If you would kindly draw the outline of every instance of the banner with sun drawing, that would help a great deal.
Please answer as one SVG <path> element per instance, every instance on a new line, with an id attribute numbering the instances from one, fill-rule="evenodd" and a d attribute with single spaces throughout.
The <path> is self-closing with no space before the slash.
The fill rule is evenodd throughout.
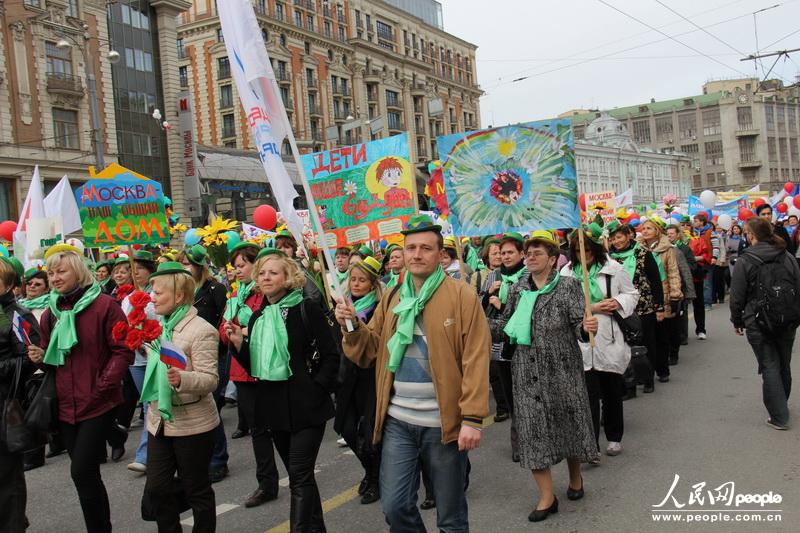
<path id="1" fill-rule="evenodd" d="M 577 227 L 579 220 L 579 211 L 575 165 L 574 144 L 570 120 L 550 120 L 437 137 L 437 147 L 441 157 L 445 187 L 450 211 L 449 219 L 455 234 L 462 236 L 479 236 L 512 231 L 526 232 L 541 229 Z"/>

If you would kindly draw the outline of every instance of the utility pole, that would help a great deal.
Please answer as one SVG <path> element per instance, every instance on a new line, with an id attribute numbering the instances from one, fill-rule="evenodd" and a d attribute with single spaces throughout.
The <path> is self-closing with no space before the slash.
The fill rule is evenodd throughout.
<path id="1" fill-rule="evenodd" d="M 795 49 L 785 50 L 760 54 L 761 53 L 751 54 L 745 58 L 741 58 L 740 61 L 749 61 L 751 60 L 756 61 L 763 58 L 777 56 L 774 62 L 768 71 L 764 75 L 764 79 L 761 81 L 766 81 L 768 77 L 780 59 L 784 56 L 788 58 L 790 53 L 800 51 L 800 47 Z M 755 92 L 755 93 L 759 93 L 761 82 Z"/>

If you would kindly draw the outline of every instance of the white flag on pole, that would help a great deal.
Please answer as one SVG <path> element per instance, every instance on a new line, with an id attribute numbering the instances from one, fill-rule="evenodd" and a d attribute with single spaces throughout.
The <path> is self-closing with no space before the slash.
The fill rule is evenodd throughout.
<path id="1" fill-rule="evenodd" d="M 62 231 L 67 234 L 75 232 L 82 228 L 79 211 L 68 177 L 64 175 L 57 185 L 44 199 L 45 218 L 62 218 Z"/>
<path id="2" fill-rule="evenodd" d="M 288 119 L 280 96 L 274 89 L 275 78 L 252 4 L 249 0 L 226 0 L 218 3 L 218 11 L 232 72 L 246 117 L 251 129 L 254 142 L 269 182 L 288 227 L 298 242 L 302 243 L 302 223 L 296 213 L 293 201 L 298 196 L 281 157 L 281 146 L 286 134 Z"/>
<path id="3" fill-rule="evenodd" d="M 42 184 L 39 172 L 38 165 L 36 165 L 32 177 L 30 185 L 20 216 L 17 228 L 17 231 L 24 232 L 27 226 L 26 222 L 30 218 L 45 218 L 45 213 L 43 191 Z"/>
<path id="4" fill-rule="evenodd" d="M 616 197 L 616 206 L 620 207 L 634 204 L 633 203 L 633 192 L 632 188 L 630 188 L 624 192 Z"/>

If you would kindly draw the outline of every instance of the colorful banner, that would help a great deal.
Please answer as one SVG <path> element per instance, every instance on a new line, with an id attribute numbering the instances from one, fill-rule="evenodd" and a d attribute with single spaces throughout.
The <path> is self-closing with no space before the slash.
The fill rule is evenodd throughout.
<path id="1" fill-rule="evenodd" d="M 312 191 L 328 247 L 344 247 L 370 240 L 378 240 L 401 231 L 403 223 L 415 212 L 414 189 L 414 168 L 410 160 L 407 134 L 395 136 L 357 145 L 302 156 L 301 160 Z"/>
<path id="2" fill-rule="evenodd" d="M 144 244 L 166 243 L 170 240 L 164 202 L 164 197 L 161 184 L 116 164 L 112 164 L 96 175 L 90 168 L 91 179 L 78 187 L 75 191 L 75 197 L 78 205 L 86 247 L 95 247 L 111 245 Z"/>
<path id="3" fill-rule="evenodd" d="M 768 191 L 735 191 L 723 192 L 721 191 L 716 193 L 717 201 L 721 203 L 726 203 L 735 200 L 737 200 L 744 196 L 750 202 L 752 202 L 758 198 L 762 198 L 763 200 L 768 201 L 770 196 Z"/>
<path id="4" fill-rule="evenodd" d="M 691 217 L 701 211 L 706 213 L 710 218 L 724 214 L 729 214 L 735 221 L 738 217 L 738 212 L 741 207 L 748 207 L 748 200 L 747 196 L 741 196 L 725 203 L 719 203 L 711 210 L 704 207 L 697 196 L 689 196 L 688 213 Z"/>
<path id="5" fill-rule="evenodd" d="M 246 223 L 242 223 L 242 232 L 244 236 L 244 240 L 249 241 L 257 240 L 262 235 L 269 239 L 275 237 L 276 233 L 271 231 L 265 230 L 252 225 Z"/>
<path id="6" fill-rule="evenodd" d="M 533 122 L 525 124 L 438 137 L 437 144 L 442 163 L 444 183 L 450 211 L 448 218 L 456 235 L 471 236 L 495 234 L 511 231 L 525 232 L 540 229 L 575 227 L 579 224 L 579 212 L 573 136 L 569 119 Z"/>
<path id="7" fill-rule="evenodd" d="M 601 192 L 585 193 L 585 200 L 587 211 L 588 219 L 594 219 L 598 211 L 606 224 L 616 219 L 617 196 L 614 191 L 603 191 Z"/>

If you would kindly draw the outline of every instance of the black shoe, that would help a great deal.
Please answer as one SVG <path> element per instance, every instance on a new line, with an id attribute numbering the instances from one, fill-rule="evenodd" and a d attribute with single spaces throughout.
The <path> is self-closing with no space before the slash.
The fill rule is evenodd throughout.
<path id="1" fill-rule="evenodd" d="M 249 430 L 245 430 L 237 429 L 232 433 L 231 438 L 234 439 L 238 439 L 246 436 L 250 434 Z"/>
<path id="2" fill-rule="evenodd" d="M 375 502 L 380 499 L 380 493 L 379 486 L 375 483 L 370 483 L 367 487 L 361 499 L 361 504 L 370 504 Z"/>
<path id="3" fill-rule="evenodd" d="M 502 422 L 509 419 L 510 415 L 508 412 L 498 412 L 494 417 L 494 422 Z"/>
<path id="4" fill-rule="evenodd" d="M 220 467 L 209 471 L 209 479 L 212 484 L 222 481 L 229 474 L 229 470 L 226 464 L 225 466 Z"/>
<path id="5" fill-rule="evenodd" d="M 551 506 L 546 509 L 540 510 L 535 509 L 528 515 L 528 520 L 532 522 L 537 522 L 545 520 L 550 514 L 556 514 L 558 511 L 558 500 L 554 496 L 554 500 Z"/>
<path id="6" fill-rule="evenodd" d="M 124 445 L 112 447 L 111 458 L 113 462 L 117 462 L 121 460 L 125 453 L 125 449 Z"/>
<path id="7" fill-rule="evenodd" d="M 645 384 L 643 388 L 643 393 L 653 393 L 654 391 L 654 383 L 650 382 L 650 383 Z"/>
<path id="8" fill-rule="evenodd" d="M 57 448 L 55 449 L 51 448 L 48 450 L 50 450 L 45 456 L 45 458 L 52 458 L 62 454 L 66 452 L 66 448 Z"/>
<path id="9" fill-rule="evenodd" d="M 687 346 L 688 344 L 688 339 L 683 339 L 680 343 L 681 346 Z"/>
<path id="10" fill-rule="evenodd" d="M 428 510 L 436 507 L 435 499 L 431 496 L 426 496 L 425 500 L 424 500 L 420 506 L 421 511 L 422 510 Z"/>
<path id="11" fill-rule="evenodd" d="M 361 481 L 358 488 L 358 495 L 363 495 L 367 489 L 368 485 L 369 485 L 369 481 L 366 475 L 365 476 Z"/>
<path id="12" fill-rule="evenodd" d="M 663 375 L 665 376 L 660 376 L 658 377 L 658 381 L 661 383 L 666 383 L 670 381 L 670 379 L 669 375 Z"/>
<path id="13" fill-rule="evenodd" d="M 277 499 L 278 496 L 277 493 L 269 493 L 259 488 L 254 491 L 246 500 L 244 504 L 245 508 L 250 508 L 259 506 L 267 502 Z"/>
<path id="14" fill-rule="evenodd" d="M 581 487 L 578 489 L 573 489 L 568 486 L 567 493 L 567 498 L 572 501 L 581 500 L 584 496 L 584 490 L 583 481 L 581 477 Z"/>
<path id="15" fill-rule="evenodd" d="M 626 389 L 626 391 L 623 397 L 622 398 L 623 401 L 625 401 L 636 398 L 637 396 L 636 389 Z"/>
<path id="16" fill-rule="evenodd" d="M 517 463 L 521 462 L 520 461 L 520 457 L 519 452 L 512 452 L 512 462 Z"/>
<path id="17" fill-rule="evenodd" d="M 674 366 L 678 365 L 678 357 L 676 356 L 670 356 L 668 360 L 668 365 L 670 366 Z"/>
<path id="18" fill-rule="evenodd" d="M 24 470 L 25 472 L 44 466 L 44 461 L 40 461 L 42 462 L 29 463 L 25 463 L 24 466 Z"/>

